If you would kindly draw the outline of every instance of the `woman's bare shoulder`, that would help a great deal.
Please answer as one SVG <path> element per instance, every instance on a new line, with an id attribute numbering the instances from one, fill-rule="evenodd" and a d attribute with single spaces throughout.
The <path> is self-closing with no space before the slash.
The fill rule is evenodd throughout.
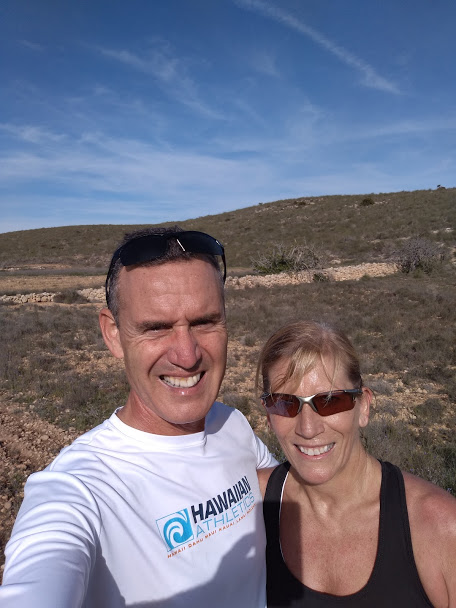
<path id="1" fill-rule="evenodd" d="M 423 525 L 427 522 L 433 525 L 437 525 L 440 519 L 442 523 L 456 526 L 456 498 L 443 489 L 427 481 L 407 472 L 403 472 L 404 481 L 408 508 L 410 516 L 418 516 L 423 519 Z"/>
<path id="2" fill-rule="evenodd" d="M 264 497 L 268 481 L 272 472 L 276 467 L 271 467 L 267 468 L 257 469 L 258 479 L 262 497 Z"/>
<path id="3" fill-rule="evenodd" d="M 414 556 L 422 582 L 428 595 L 435 606 L 456 606 L 456 499 L 448 492 L 432 484 L 409 473 L 403 472 L 404 478 L 407 505 Z"/>

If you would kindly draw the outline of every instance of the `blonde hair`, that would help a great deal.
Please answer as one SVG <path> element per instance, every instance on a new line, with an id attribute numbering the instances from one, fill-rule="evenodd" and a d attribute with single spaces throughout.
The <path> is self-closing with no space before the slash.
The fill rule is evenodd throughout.
<path id="1" fill-rule="evenodd" d="M 340 367 L 346 372 L 349 379 L 356 388 L 362 388 L 362 382 L 359 359 L 356 350 L 344 332 L 328 324 L 311 321 L 301 321 L 287 324 L 274 333 L 268 340 L 261 351 L 257 368 L 256 379 L 257 388 L 262 392 L 274 392 L 290 381 L 299 384 L 302 378 L 318 364 L 322 363 L 328 377 L 332 382 Z M 271 367 L 281 360 L 288 361 L 288 366 L 284 373 L 275 386 L 271 388 L 269 376 Z M 334 365 L 333 373 L 330 377 L 324 359 L 330 358 Z"/>

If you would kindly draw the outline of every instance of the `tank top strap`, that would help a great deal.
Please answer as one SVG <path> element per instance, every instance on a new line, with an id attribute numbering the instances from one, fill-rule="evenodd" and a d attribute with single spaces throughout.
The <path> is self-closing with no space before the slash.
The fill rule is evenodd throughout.
<path id="1" fill-rule="evenodd" d="M 407 583 L 409 590 L 414 589 L 416 606 L 432 606 L 420 580 L 414 557 L 411 536 L 403 475 L 398 467 L 388 462 L 381 462 L 382 470 L 382 477 L 379 537 L 377 561 L 371 581 L 375 584 L 379 582 L 378 591 L 385 581 L 395 581 L 397 585 Z"/>
<path id="2" fill-rule="evenodd" d="M 280 547 L 280 514 L 282 493 L 284 485 L 290 466 L 290 462 L 285 462 L 276 467 L 271 474 L 267 486 L 263 502 L 263 512 L 266 528 L 268 531 L 268 545 Z"/>

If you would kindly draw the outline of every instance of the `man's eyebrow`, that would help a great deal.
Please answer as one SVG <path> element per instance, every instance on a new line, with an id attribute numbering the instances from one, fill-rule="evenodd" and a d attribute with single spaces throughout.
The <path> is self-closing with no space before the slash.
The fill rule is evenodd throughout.
<path id="1" fill-rule="evenodd" d="M 138 332 L 156 331 L 172 329 L 174 323 L 170 321 L 150 321 L 146 320 L 137 324 L 136 328 Z M 190 320 L 189 325 L 194 326 L 214 323 L 218 323 L 224 320 L 224 315 L 219 312 L 213 312 Z"/>
<path id="2" fill-rule="evenodd" d="M 146 321 L 141 322 L 137 324 L 136 328 L 139 332 L 150 331 L 155 331 L 164 330 L 172 328 L 173 324 L 172 322 L 158 321 Z"/>
<path id="3" fill-rule="evenodd" d="M 190 321 L 190 326 L 199 325 L 204 324 L 217 323 L 224 320 L 224 315 L 219 312 L 215 312 L 207 315 L 203 315 Z"/>

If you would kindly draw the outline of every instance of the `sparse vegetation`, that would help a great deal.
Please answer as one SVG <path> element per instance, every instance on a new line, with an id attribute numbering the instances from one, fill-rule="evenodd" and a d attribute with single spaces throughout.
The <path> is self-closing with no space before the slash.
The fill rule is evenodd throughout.
<path id="1" fill-rule="evenodd" d="M 70 304 L 75 303 L 83 303 L 87 301 L 84 297 L 79 294 L 77 290 L 66 290 L 55 294 L 54 298 L 54 302 Z"/>
<path id="2" fill-rule="evenodd" d="M 275 274 L 283 272 L 298 272 L 317 268 L 321 267 L 322 261 L 322 255 L 317 252 L 315 248 L 307 245 L 297 245 L 287 246 L 282 243 L 272 246 L 272 249 L 261 254 L 252 260 L 253 269 L 256 273 L 265 275 L 270 274 Z"/>
<path id="3" fill-rule="evenodd" d="M 225 392 L 223 396 L 223 400 L 226 404 L 236 408 L 242 412 L 246 417 L 250 416 L 251 410 L 251 404 L 248 396 L 237 393 Z"/>
<path id="4" fill-rule="evenodd" d="M 120 367 L 110 369 L 108 376 L 101 366 L 92 365 L 93 360 L 110 359 L 100 335 L 94 308 L 51 308 L 38 305 L 29 305 L 22 307 L 1 307 L 0 330 L 6 346 L 0 350 L 0 389 L 14 400 L 33 406 L 32 410 L 46 420 L 67 429 L 71 427 L 82 432 L 111 414 L 114 408 L 126 400 L 127 386 Z"/>

